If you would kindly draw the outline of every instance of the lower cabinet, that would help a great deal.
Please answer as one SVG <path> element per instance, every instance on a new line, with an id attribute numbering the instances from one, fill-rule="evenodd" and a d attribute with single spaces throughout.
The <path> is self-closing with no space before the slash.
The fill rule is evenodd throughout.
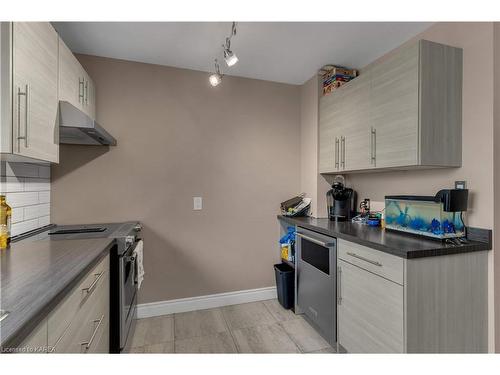
<path id="1" fill-rule="evenodd" d="M 337 342 L 345 351 L 353 353 L 484 353 L 488 351 L 488 252 L 484 251 L 406 259 L 340 239 L 337 240 Z"/>
<path id="2" fill-rule="evenodd" d="M 46 319 L 36 328 L 33 331 L 24 341 L 20 346 L 20 349 L 18 353 L 25 354 L 40 354 L 48 352 L 47 341 L 47 321 Z"/>
<path id="3" fill-rule="evenodd" d="M 25 349 L 44 347 L 44 352 L 53 353 L 109 353 L 109 311 L 110 307 L 109 294 L 110 289 L 109 272 L 109 255 L 102 259 L 64 299 L 23 343 L 20 347 Z"/>
<path id="4" fill-rule="evenodd" d="M 395 283 L 349 263 L 339 260 L 338 265 L 339 292 L 338 299 L 338 342 L 348 351 L 354 353 L 404 353 L 404 336 L 403 331 L 404 325 L 403 286 Z"/>

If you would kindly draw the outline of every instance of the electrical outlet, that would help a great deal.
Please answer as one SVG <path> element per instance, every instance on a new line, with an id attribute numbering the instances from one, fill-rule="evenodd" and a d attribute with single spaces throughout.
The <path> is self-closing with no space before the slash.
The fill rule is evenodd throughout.
<path id="1" fill-rule="evenodd" d="M 455 181 L 455 189 L 466 189 L 466 181 Z"/>
<path id="2" fill-rule="evenodd" d="M 193 210 L 202 210 L 202 197 L 193 197 Z"/>

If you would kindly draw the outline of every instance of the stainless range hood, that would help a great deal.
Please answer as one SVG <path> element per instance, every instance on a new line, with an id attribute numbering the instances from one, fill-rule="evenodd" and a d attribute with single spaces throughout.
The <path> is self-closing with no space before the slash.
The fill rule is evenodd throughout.
<path id="1" fill-rule="evenodd" d="M 64 101 L 59 101 L 59 127 L 60 143 L 65 144 L 94 145 L 116 145 L 116 139 L 103 129 L 97 122 L 77 108 L 68 102 Z"/>

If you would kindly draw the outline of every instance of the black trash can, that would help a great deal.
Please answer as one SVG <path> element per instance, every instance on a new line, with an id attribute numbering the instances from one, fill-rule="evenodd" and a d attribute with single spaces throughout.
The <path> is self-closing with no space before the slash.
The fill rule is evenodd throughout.
<path id="1" fill-rule="evenodd" d="M 294 307 L 294 269 L 290 266 L 284 263 L 274 265 L 275 274 L 277 291 L 278 299 L 280 303 L 285 309 L 289 309 Z"/>

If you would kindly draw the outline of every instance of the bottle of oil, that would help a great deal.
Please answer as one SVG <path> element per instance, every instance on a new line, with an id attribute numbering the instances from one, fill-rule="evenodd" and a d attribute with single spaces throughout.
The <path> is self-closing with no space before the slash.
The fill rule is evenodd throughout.
<path id="1" fill-rule="evenodd" d="M 9 246 L 11 237 L 11 219 L 12 211 L 11 207 L 7 204 L 5 195 L 0 195 L 0 249 L 5 249 Z"/>

